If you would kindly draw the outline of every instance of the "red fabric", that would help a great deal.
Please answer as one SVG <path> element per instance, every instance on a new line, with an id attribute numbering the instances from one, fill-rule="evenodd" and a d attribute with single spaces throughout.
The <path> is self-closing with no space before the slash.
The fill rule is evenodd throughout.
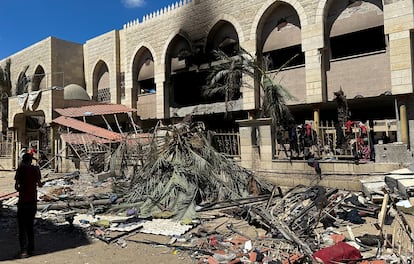
<path id="1" fill-rule="evenodd" d="M 16 172 L 15 179 L 19 184 L 19 203 L 37 202 L 37 184 L 41 176 L 40 171 L 38 167 L 33 165 L 21 164 Z"/>
<path id="2" fill-rule="evenodd" d="M 309 136 L 311 135 L 311 125 L 310 124 L 306 124 L 306 135 Z"/>
<path id="3" fill-rule="evenodd" d="M 346 128 L 346 132 L 349 133 L 351 132 L 351 128 L 353 123 L 351 120 L 347 120 L 346 125 L 345 123 Z"/>
<path id="4" fill-rule="evenodd" d="M 358 249 L 344 242 L 339 242 L 338 244 L 325 248 L 322 249 L 318 251 L 313 254 L 313 258 L 316 260 L 319 259 L 324 262 L 322 263 L 328 264 L 335 263 L 331 261 L 340 262 L 343 260 L 354 260 L 362 258 L 362 257 Z"/>
<path id="5" fill-rule="evenodd" d="M 367 134 L 367 130 L 366 126 L 362 124 L 363 125 L 360 124 L 361 133 L 363 134 Z"/>
<path id="6" fill-rule="evenodd" d="M 34 154 L 35 152 L 36 154 L 36 149 L 35 148 L 31 148 L 28 153 L 33 156 Z"/>

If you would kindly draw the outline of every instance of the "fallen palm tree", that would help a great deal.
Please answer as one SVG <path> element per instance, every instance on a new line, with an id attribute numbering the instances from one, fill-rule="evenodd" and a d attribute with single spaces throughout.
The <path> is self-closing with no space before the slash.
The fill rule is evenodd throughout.
<path id="1" fill-rule="evenodd" d="M 142 202 L 139 207 L 139 215 L 144 217 L 153 216 L 173 217 L 180 220 L 193 219 L 196 215 L 196 206 L 211 202 L 230 200 L 246 197 L 251 195 L 270 191 L 270 185 L 259 181 L 250 171 L 242 167 L 235 161 L 222 153 L 218 153 L 210 144 L 206 136 L 206 132 L 202 123 L 189 124 L 184 122 L 176 125 L 156 129 L 155 136 L 143 166 L 135 168 L 128 185 L 120 189 L 127 203 L 135 204 Z M 158 136 L 162 135 L 162 142 Z"/>

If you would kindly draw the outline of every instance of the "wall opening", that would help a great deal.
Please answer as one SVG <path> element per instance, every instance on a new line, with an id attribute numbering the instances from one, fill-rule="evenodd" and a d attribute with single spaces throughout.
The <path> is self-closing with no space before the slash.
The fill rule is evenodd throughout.
<path id="1" fill-rule="evenodd" d="M 384 26 L 380 26 L 363 30 L 342 35 L 333 37 L 330 38 L 330 43 L 331 49 L 332 59 L 336 59 L 345 57 L 359 55 L 379 51 L 386 51 L 386 43 L 384 35 Z"/>
<path id="2" fill-rule="evenodd" d="M 100 61 L 97 65 L 94 72 L 94 92 L 96 100 L 96 101 L 101 102 L 110 102 L 111 100 L 110 85 L 109 70 L 106 64 L 102 61 Z"/>
<path id="3" fill-rule="evenodd" d="M 263 56 L 267 66 L 267 70 L 271 71 L 272 70 L 276 70 L 281 68 L 282 66 L 287 67 L 300 66 L 305 64 L 305 57 L 300 44 L 288 47 L 263 53 Z"/>
<path id="4" fill-rule="evenodd" d="M 206 54 L 210 61 L 214 61 L 219 60 L 215 57 L 214 52 L 219 50 L 223 52 L 228 56 L 233 56 L 238 54 L 240 48 L 238 35 L 236 30 L 232 24 L 226 21 L 221 20 L 211 30 L 207 39 L 206 48 Z"/>
<path id="5" fill-rule="evenodd" d="M 38 66 L 35 71 L 32 81 L 32 91 L 37 91 L 41 89 L 46 89 L 46 83 L 45 72 L 42 66 Z"/>

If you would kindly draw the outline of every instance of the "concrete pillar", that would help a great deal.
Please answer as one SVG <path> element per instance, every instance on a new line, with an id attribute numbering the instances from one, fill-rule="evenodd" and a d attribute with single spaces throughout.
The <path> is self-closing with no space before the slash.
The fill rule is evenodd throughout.
<path id="1" fill-rule="evenodd" d="M 320 112 L 319 105 L 318 107 L 314 107 L 313 112 L 314 119 L 313 120 L 313 127 L 316 132 L 318 136 L 319 137 L 320 137 L 320 133 L 319 129 L 320 125 Z"/>
<path id="2" fill-rule="evenodd" d="M 133 71 L 126 71 L 124 77 L 125 94 L 125 98 L 122 100 L 122 104 L 123 104 L 128 107 L 132 107 L 132 108 L 136 107 L 136 101 L 134 98 L 133 92 L 132 90 L 133 84 L 132 77 L 133 79 L 132 72 Z M 132 101 L 135 100 L 135 103 Z"/>
<path id="3" fill-rule="evenodd" d="M 391 78 L 392 94 L 398 94 L 413 93 L 413 83 L 412 58 L 413 56 L 411 44 L 411 35 L 410 30 L 406 30 L 401 32 L 389 34 L 390 58 Z"/>
<path id="4" fill-rule="evenodd" d="M 322 102 L 326 96 L 326 85 L 325 62 L 324 56 L 326 55 L 323 26 L 323 23 L 319 23 L 318 21 L 322 22 L 323 18 L 317 18 L 315 24 L 311 23 L 303 25 L 302 31 L 302 49 L 305 55 L 306 86 L 306 103 L 318 103 Z"/>
<path id="5" fill-rule="evenodd" d="M 384 33 L 388 35 L 390 56 L 391 83 L 392 95 L 413 93 L 413 77 L 412 60 L 413 56 L 412 39 L 412 31 L 414 23 L 414 2 L 411 0 L 401 0 L 397 1 L 383 1 L 384 5 L 383 7 L 384 13 Z"/>
<path id="6" fill-rule="evenodd" d="M 50 128 L 50 138 L 51 156 L 51 160 L 50 165 L 52 169 L 55 169 L 56 161 L 55 155 L 57 154 L 55 147 L 55 130 L 51 125 Z"/>
<path id="7" fill-rule="evenodd" d="M 243 95 L 243 110 L 252 110 L 260 108 L 260 79 L 256 76 L 254 78 L 243 73 L 243 82 L 248 85 L 244 85 L 240 88 Z M 240 44 L 248 53 L 252 55 L 256 54 L 256 46 L 254 40 L 249 40 L 241 43 Z M 258 61 L 260 61 L 261 57 L 257 57 Z"/>
<path id="8" fill-rule="evenodd" d="M 324 76 L 322 64 L 322 55 L 319 49 L 314 49 L 305 51 L 305 59 L 306 81 L 306 103 L 318 103 L 323 101 L 324 93 L 323 85 L 325 81 L 323 80 Z"/>
<path id="9" fill-rule="evenodd" d="M 169 93 L 169 89 L 168 84 L 165 84 L 165 74 L 166 68 L 164 63 L 160 64 L 158 64 L 154 65 L 154 69 L 155 73 L 154 77 L 156 86 L 156 115 L 157 119 L 160 119 L 169 118 L 170 114 L 169 107 L 169 99 L 170 101 Z"/>
<path id="10" fill-rule="evenodd" d="M 18 145 L 17 136 L 17 129 L 16 131 L 13 127 L 12 138 L 12 168 L 15 169 L 17 168 L 19 158 L 18 157 L 18 150 L 20 149 Z"/>
<path id="11" fill-rule="evenodd" d="M 252 133 L 252 127 L 241 127 L 239 128 L 240 138 L 240 148 L 241 162 L 241 166 L 249 169 L 253 169 L 253 154 Z"/>
<path id="12" fill-rule="evenodd" d="M 403 143 L 408 145 L 408 128 L 407 113 L 406 106 L 403 104 L 402 104 L 399 109 L 400 109 L 400 122 L 401 136 L 401 140 Z"/>
<path id="13" fill-rule="evenodd" d="M 260 155 L 259 159 L 260 163 L 260 169 L 271 169 L 273 157 L 273 143 L 272 130 L 271 125 L 263 125 L 259 127 L 260 133 Z"/>

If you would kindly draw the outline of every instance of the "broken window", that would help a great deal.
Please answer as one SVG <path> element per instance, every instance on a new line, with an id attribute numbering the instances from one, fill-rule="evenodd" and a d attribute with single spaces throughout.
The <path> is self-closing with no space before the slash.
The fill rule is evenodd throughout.
<path id="1" fill-rule="evenodd" d="M 331 51 L 332 55 L 332 59 L 342 58 L 344 57 L 358 55 L 367 53 L 379 51 L 383 51 L 386 49 L 386 45 L 383 26 L 378 26 L 380 27 L 376 27 L 363 30 L 342 35 L 333 37 L 330 38 Z"/>
<path id="2" fill-rule="evenodd" d="M 205 83 L 208 73 L 204 71 L 185 71 L 171 75 L 171 80 L 173 88 L 173 106 L 178 107 L 194 105 L 205 103 L 212 103 L 218 101 L 224 101 L 224 96 L 220 95 L 217 95 L 207 98 L 202 95 L 202 88 Z"/>
<path id="3" fill-rule="evenodd" d="M 384 32 L 384 19 L 382 2 L 379 0 L 371 1 L 333 1 L 327 16 L 326 31 L 329 32 L 331 54 L 331 58 L 335 59 L 381 51 L 386 50 L 386 44 Z"/>
<path id="4" fill-rule="evenodd" d="M 267 70 L 272 71 L 270 70 L 275 70 L 280 69 L 284 64 L 284 67 L 289 67 L 303 65 L 305 64 L 305 58 L 304 53 L 301 49 L 301 45 L 297 45 L 293 46 L 283 48 L 264 53 L 265 61 L 267 65 Z M 285 65 L 288 61 L 289 63 Z"/>

